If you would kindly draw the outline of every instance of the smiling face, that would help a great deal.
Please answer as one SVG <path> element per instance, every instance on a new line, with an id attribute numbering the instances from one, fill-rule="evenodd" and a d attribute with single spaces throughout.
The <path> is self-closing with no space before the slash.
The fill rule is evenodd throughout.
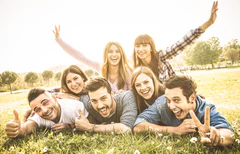
<path id="1" fill-rule="evenodd" d="M 139 45 L 135 45 L 134 49 L 136 53 L 136 54 L 138 57 L 139 58 L 144 61 L 146 59 L 150 59 L 151 61 L 151 46 L 148 44 L 137 44 Z"/>
<path id="2" fill-rule="evenodd" d="M 111 65 L 118 65 L 121 59 L 121 55 L 120 51 L 117 47 L 116 45 L 112 44 L 110 47 L 107 55 L 108 59 L 108 63 Z"/>
<path id="3" fill-rule="evenodd" d="M 176 118 L 180 120 L 185 118 L 189 112 L 190 110 L 194 110 L 196 108 L 196 104 L 194 100 L 194 94 L 192 94 L 187 100 L 186 96 L 183 95 L 183 90 L 181 88 L 177 87 L 177 88 L 170 89 L 166 89 L 165 92 L 165 98 L 166 96 L 168 106 L 173 113 L 175 114 Z"/>
<path id="4" fill-rule="evenodd" d="M 153 81 L 150 77 L 143 73 L 141 73 L 141 75 L 140 73 L 136 79 L 135 84 L 135 88 L 138 94 L 142 97 L 147 100 L 151 98 L 153 96 L 154 92 L 154 86 Z"/>
<path id="5" fill-rule="evenodd" d="M 40 95 L 30 102 L 30 105 L 31 109 L 41 117 L 48 120 L 52 121 L 56 123 L 59 122 L 61 114 L 61 110 L 59 104 L 57 102 L 55 97 L 50 95 L 50 94 L 46 92 L 41 94 Z"/>
<path id="6" fill-rule="evenodd" d="M 93 108 L 102 115 L 102 117 L 106 118 L 111 116 L 116 110 L 116 104 L 112 94 L 108 93 L 107 88 L 103 87 L 102 87 L 95 91 L 88 92 Z"/>
<path id="7" fill-rule="evenodd" d="M 78 74 L 73 73 L 69 72 L 66 77 L 66 84 L 69 90 L 76 94 L 78 94 L 82 91 L 84 86 L 84 82 L 81 76 Z"/>

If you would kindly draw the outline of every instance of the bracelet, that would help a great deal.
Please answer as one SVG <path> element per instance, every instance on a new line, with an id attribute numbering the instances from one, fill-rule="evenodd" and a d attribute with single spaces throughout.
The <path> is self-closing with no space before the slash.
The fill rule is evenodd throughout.
<path id="1" fill-rule="evenodd" d="M 94 129 L 96 124 L 94 124 L 92 128 L 92 132 L 94 133 Z"/>

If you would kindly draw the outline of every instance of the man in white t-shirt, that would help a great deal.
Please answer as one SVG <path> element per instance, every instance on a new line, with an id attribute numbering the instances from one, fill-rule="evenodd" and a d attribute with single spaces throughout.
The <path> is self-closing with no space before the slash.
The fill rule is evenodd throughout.
<path id="1" fill-rule="evenodd" d="M 60 131 L 64 129 L 67 129 L 74 128 L 75 122 L 75 117 L 79 117 L 78 109 L 79 110 L 80 109 L 86 117 L 87 115 L 88 117 L 88 113 L 85 109 L 83 103 L 75 100 L 69 99 L 56 99 L 56 97 L 48 92 L 44 89 L 40 88 L 34 88 L 29 91 L 28 98 L 29 104 L 31 108 L 36 114 L 32 117 L 29 118 L 26 122 L 21 125 L 21 122 L 19 118 L 18 113 L 16 110 L 13 111 L 15 118 L 13 121 L 7 123 L 5 129 L 6 133 L 9 138 L 15 138 L 19 136 L 25 136 L 31 134 L 33 130 L 39 127 L 46 127 L 50 128 L 54 131 Z"/>

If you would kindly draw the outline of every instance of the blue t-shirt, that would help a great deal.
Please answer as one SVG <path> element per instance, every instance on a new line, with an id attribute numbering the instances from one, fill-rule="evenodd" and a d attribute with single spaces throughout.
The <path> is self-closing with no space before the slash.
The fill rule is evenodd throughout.
<path id="1" fill-rule="evenodd" d="M 159 125 L 164 126 L 178 126 L 182 123 L 184 119 L 181 120 L 177 119 L 173 112 L 168 107 L 166 99 L 164 95 L 162 95 L 156 99 L 153 105 L 146 109 L 140 114 L 138 116 L 134 124 L 134 126 L 135 126 L 140 123 L 144 122 L 148 122 Z M 215 105 L 211 104 L 207 104 L 207 102 L 199 96 L 197 96 L 196 99 L 196 108 L 194 112 L 197 117 L 202 124 L 204 123 L 204 115 L 206 106 L 210 106 L 210 126 L 212 126 L 218 129 L 219 128 L 225 128 L 229 129 L 233 131 L 233 129 L 229 123 L 227 121 L 216 109 Z M 191 118 L 190 114 L 189 113 L 185 119 L 189 119 Z"/>

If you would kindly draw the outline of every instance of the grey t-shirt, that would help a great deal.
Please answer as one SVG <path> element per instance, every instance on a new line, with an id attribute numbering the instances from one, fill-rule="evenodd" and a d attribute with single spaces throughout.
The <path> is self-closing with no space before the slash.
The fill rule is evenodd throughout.
<path id="1" fill-rule="evenodd" d="M 92 106 L 89 97 L 86 95 L 82 95 L 80 99 L 80 101 L 82 101 L 83 102 L 86 109 L 92 117 L 96 120 L 96 124 L 106 124 L 117 123 L 121 123 L 127 126 L 132 129 L 137 116 L 137 107 L 135 98 L 133 93 L 131 92 L 133 91 L 127 91 L 117 94 L 114 95 L 114 98 L 116 102 L 116 111 L 111 117 L 107 118 L 102 117 Z"/>

